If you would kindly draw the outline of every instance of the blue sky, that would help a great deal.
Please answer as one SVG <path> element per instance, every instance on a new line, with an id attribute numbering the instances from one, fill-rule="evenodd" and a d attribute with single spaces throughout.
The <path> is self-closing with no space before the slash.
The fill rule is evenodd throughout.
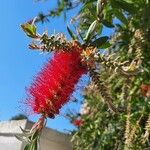
<path id="1" fill-rule="evenodd" d="M 35 3 L 34 0 L 1 0 L 0 3 L 0 53 L 0 111 L 0 120 L 7 120 L 18 113 L 22 113 L 23 107 L 19 108 L 21 99 L 22 101 L 25 97 L 25 87 L 29 86 L 32 81 L 33 76 L 39 71 L 41 67 L 48 58 L 50 56 L 47 54 L 41 54 L 38 52 L 34 52 L 28 49 L 28 45 L 31 39 L 27 38 L 20 28 L 20 24 L 25 22 L 36 16 L 40 12 L 47 12 L 51 8 L 55 6 L 55 0 L 51 1 Z M 49 29 L 49 33 L 53 33 L 55 29 L 58 32 L 66 32 L 66 24 L 62 16 L 61 18 L 53 19 L 48 23 L 43 25 L 39 23 L 38 26 L 38 30 L 42 33 L 45 29 Z M 52 120 L 49 119 L 48 124 L 49 127 L 56 129 L 60 131 L 65 131 L 64 129 L 70 130 L 74 127 L 70 125 L 68 120 L 67 120 L 62 117 L 63 111 L 60 116 L 56 117 L 56 119 Z M 39 116 L 30 116 L 29 119 L 35 121 Z M 77 109 L 80 107 L 72 105 L 71 108 Z M 70 108 L 69 104 L 64 108 Z M 70 13 L 74 15 L 74 12 Z"/>

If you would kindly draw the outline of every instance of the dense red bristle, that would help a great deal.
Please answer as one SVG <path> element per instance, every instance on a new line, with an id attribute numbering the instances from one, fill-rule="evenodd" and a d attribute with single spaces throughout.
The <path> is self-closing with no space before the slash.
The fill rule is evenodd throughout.
<path id="1" fill-rule="evenodd" d="M 57 114 L 58 114 L 60 109 L 69 99 L 71 94 L 73 93 L 75 85 L 76 85 L 80 77 L 87 72 L 87 68 L 86 67 L 81 65 L 81 60 L 80 51 L 77 49 L 69 51 L 64 52 L 62 51 L 54 53 L 54 57 L 50 60 L 48 62 L 39 73 L 32 84 L 27 90 L 28 94 L 27 101 L 30 106 L 31 104 L 32 110 L 36 113 L 42 113 L 51 118 L 52 118 Z"/>
<path id="2" fill-rule="evenodd" d="M 72 122 L 73 124 L 74 125 L 78 127 L 80 127 L 83 123 L 84 122 L 80 119 L 76 119 Z"/>

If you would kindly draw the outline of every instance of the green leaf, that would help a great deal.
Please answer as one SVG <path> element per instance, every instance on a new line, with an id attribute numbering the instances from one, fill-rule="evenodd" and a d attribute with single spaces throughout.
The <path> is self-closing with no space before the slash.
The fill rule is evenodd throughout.
<path id="1" fill-rule="evenodd" d="M 28 37 L 34 38 L 38 37 L 36 35 L 36 26 L 28 23 L 24 24 L 22 24 L 21 27 L 24 32 L 25 32 Z"/>
<path id="2" fill-rule="evenodd" d="M 103 25 L 101 24 L 99 24 L 97 28 L 97 34 L 100 35 L 101 35 L 101 34 L 103 30 Z"/>
<path id="3" fill-rule="evenodd" d="M 114 28 L 114 25 L 110 22 L 109 22 L 106 20 L 102 20 L 102 24 L 107 27 L 110 28 Z"/>
<path id="4" fill-rule="evenodd" d="M 38 148 L 38 140 L 36 140 L 35 143 L 35 150 L 39 149 Z"/>
<path id="5" fill-rule="evenodd" d="M 118 9 L 113 9 L 113 12 L 115 15 L 122 23 L 127 24 L 128 22 L 128 21 L 122 12 Z"/>
<path id="6" fill-rule="evenodd" d="M 30 150 L 38 150 L 36 149 L 35 148 L 35 143 L 32 143 L 30 146 Z"/>
<path id="7" fill-rule="evenodd" d="M 94 32 L 98 24 L 98 21 L 96 19 L 90 26 L 86 35 L 84 39 L 84 40 L 88 42 L 92 37 L 93 34 L 94 36 Z"/>
<path id="8" fill-rule="evenodd" d="M 75 36 L 69 27 L 67 25 L 67 30 L 69 34 L 73 40 L 76 40 L 76 37 Z"/>
<path id="9" fill-rule="evenodd" d="M 78 35 L 82 40 L 83 42 L 83 37 L 80 31 L 78 31 Z"/>
<path id="10" fill-rule="evenodd" d="M 100 47 L 101 49 L 105 49 L 110 47 L 112 45 L 108 42 L 105 43 L 101 46 Z"/>
<path id="11" fill-rule="evenodd" d="M 134 14 L 138 11 L 136 7 L 135 8 L 134 3 L 129 3 L 123 0 L 111 0 L 112 7 L 119 8 L 120 10 L 120 8 L 132 14 Z"/>
<path id="12" fill-rule="evenodd" d="M 97 3 L 97 15 L 99 16 L 101 12 L 101 0 L 98 0 Z"/>
<path id="13" fill-rule="evenodd" d="M 99 48 L 104 44 L 106 43 L 109 38 L 108 36 L 105 36 L 101 37 L 92 42 L 91 45 L 95 47 Z"/>
<path id="14" fill-rule="evenodd" d="M 38 139 L 39 133 L 37 129 L 34 133 L 33 135 L 32 133 L 31 140 L 33 140 Z"/>
<path id="15" fill-rule="evenodd" d="M 38 142 L 37 144 L 38 140 L 37 139 L 35 140 L 33 140 L 32 143 L 26 145 L 24 149 L 25 150 L 37 150 L 38 148 Z"/>
<path id="16" fill-rule="evenodd" d="M 30 150 L 30 144 L 27 144 L 24 148 L 24 150 Z"/>

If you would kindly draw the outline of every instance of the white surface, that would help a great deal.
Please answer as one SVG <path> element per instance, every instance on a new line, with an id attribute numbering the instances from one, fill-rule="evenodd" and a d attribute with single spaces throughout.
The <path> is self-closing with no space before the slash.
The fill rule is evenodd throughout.
<path id="1" fill-rule="evenodd" d="M 12 121 L 0 122 L 0 150 L 22 150 L 23 148 L 23 143 L 17 140 L 14 135 L 19 134 L 21 134 L 20 126 L 24 129 L 29 129 L 32 127 L 33 123 L 29 121 L 25 120 L 21 120 L 17 121 Z M 54 130 L 47 128 L 45 128 L 42 133 L 42 135 L 40 141 L 40 145 L 41 149 L 39 150 L 72 150 L 72 147 L 70 142 L 70 138 L 69 136 Z"/>

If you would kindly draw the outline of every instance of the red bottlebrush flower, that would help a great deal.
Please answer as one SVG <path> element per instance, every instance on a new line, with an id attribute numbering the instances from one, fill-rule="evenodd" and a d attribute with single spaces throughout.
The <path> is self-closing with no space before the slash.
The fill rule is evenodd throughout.
<path id="1" fill-rule="evenodd" d="M 150 85 L 143 84 L 140 86 L 141 92 L 144 96 L 149 97 L 150 95 Z"/>
<path id="2" fill-rule="evenodd" d="M 74 125 L 78 127 L 80 127 L 82 125 L 83 121 L 81 119 L 77 119 L 72 122 L 73 124 Z"/>
<path id="3" fill-rule="evenodd" d="M 52 118 L 57 114 L 59 114 L 60 109 L 65 103 L 69 101 L 70 95 L 73 93 L 75 85 L 76 85 L 80 77 L 87 72 L 87 70 L 86 66 L 83 66 L 81 61 L 81 57 L 80 55 L 81 51 L 78 47 L 76 49 L 68 51 L 63 52 L 63 51 L 56 52 L 53 57 L 43 68 L 36 77 L 34 81 L 30 87 L 27 90 L 28 95 L 27 100 L 27 104 L 30 105 L 34 113 L 44 114 L 44 115 L 49 117 Z"/>

